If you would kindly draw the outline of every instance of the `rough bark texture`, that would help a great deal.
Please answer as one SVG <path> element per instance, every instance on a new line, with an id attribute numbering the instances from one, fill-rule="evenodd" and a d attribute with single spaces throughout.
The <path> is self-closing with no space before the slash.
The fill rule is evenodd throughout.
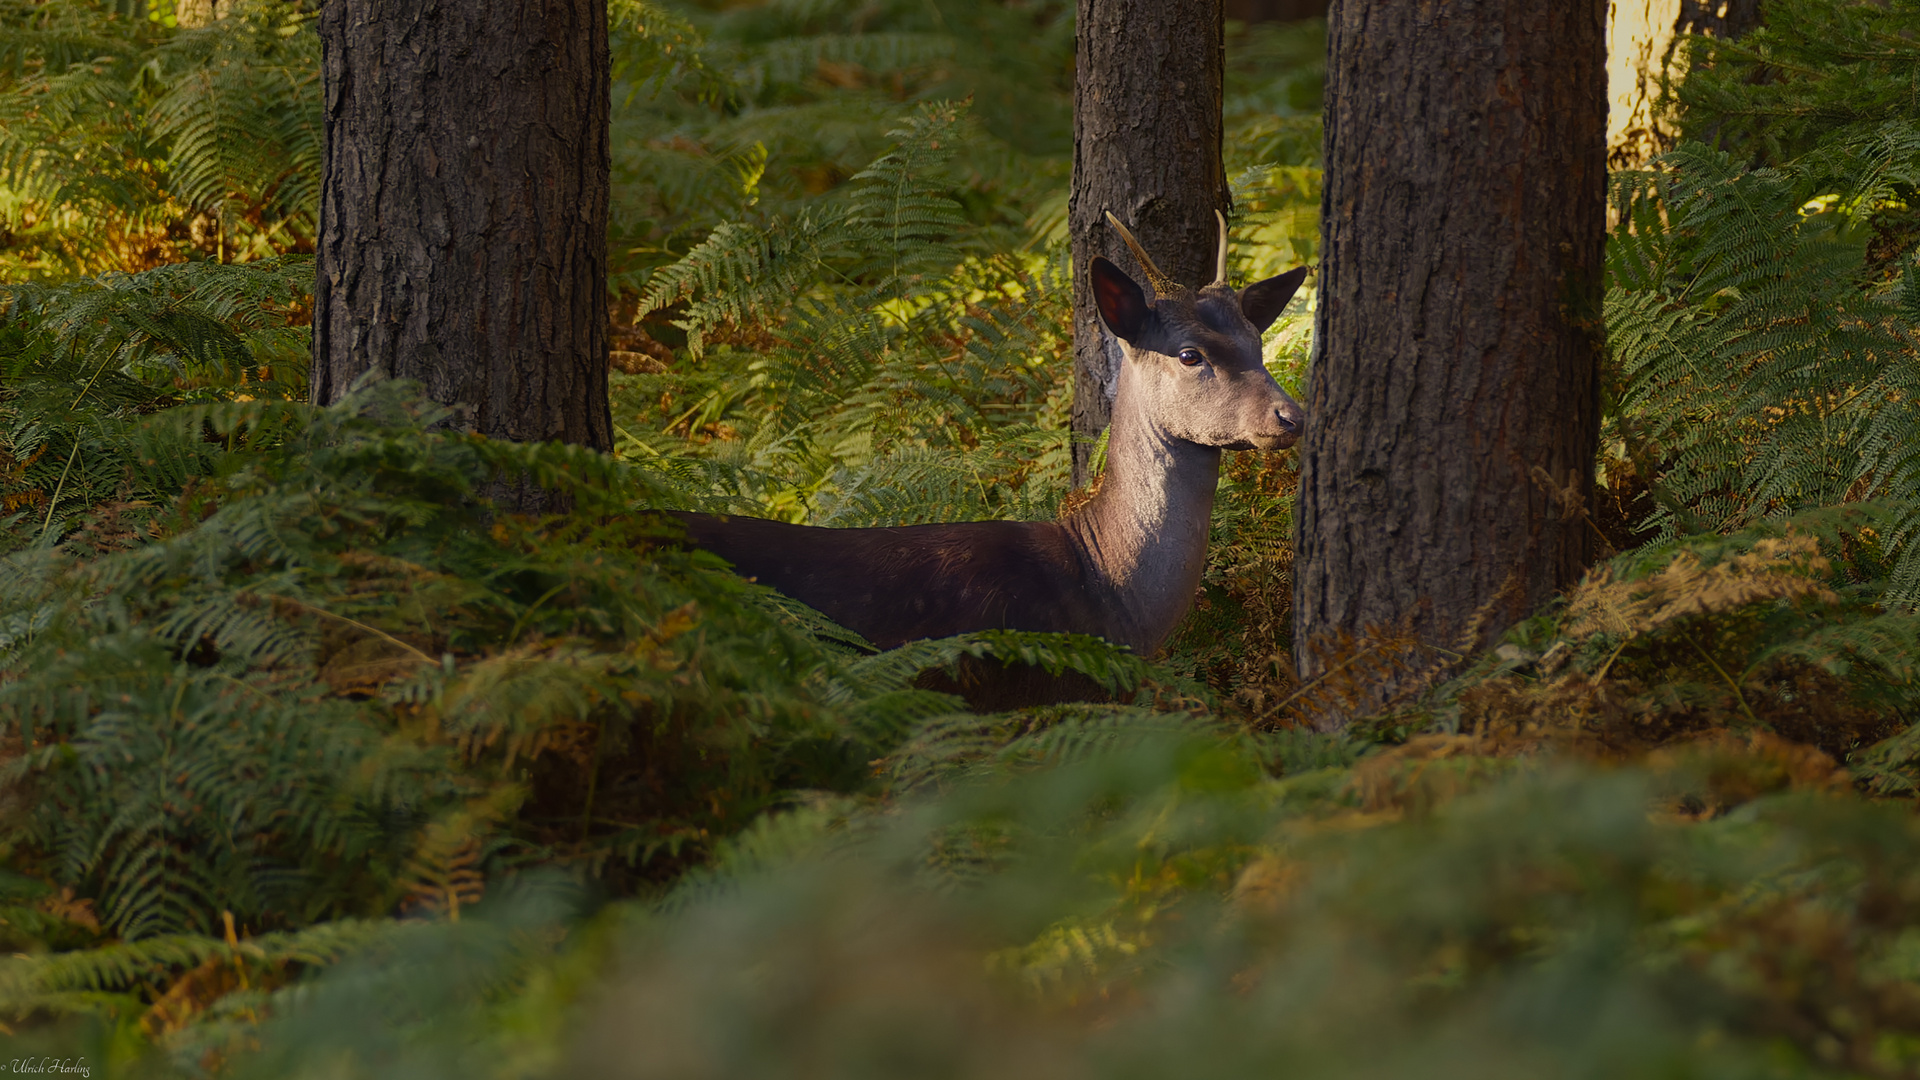
<path id="1" fill-rule="evenodd" d="M 609 62 L 606 0 L 326 0 L 322 10 L 325 154 L 317 260 L 313 400 L 331 404 L 369 369 L 422 383 L 428 397 L 456 408 L 459 425 L 490 436 L 521 441 L 560 440 L 608 450 L 606 247 L 609 189 Z M 508 496 L 522 503 L 539 496 L 519 489 Z"/>
<path id="2" fill-rule="evenodd" d="M 1725 40 L 1735 39 L 1759 27 L 1762 21 L 1761 0 L 1680 0 L 1679 11 L 1675 24 L 1675 33 L 1706 35 Z"/>
<path id="3" fill-rule="evenodd" d="M 1604 49 L 1606 5 L 1600 0 L 1334 0 L 1330 17 L 1322 267 L 1297 513 L 1295 661 L 1305 677 L 1324 669 L 1313 642 L 1329 634 L 1408 625 L 1423 643 L 1454 651 L 1480 646 L 1579 576 L 1590 555 L 1578 501 L 1589 493 L 1597 433 L 1603 275 L 1606 96 Z"/>
<path id="4" fill-rule="evenodd" d="M 1147 278 L 1103 219 L 1108 209 L 1130 226 L 1162 270 L 1181 283 L 1198 287 L 1212 280 L 1217 229 L 1213 212 L 1229 208 L 1230 194 L 1221 157 L 1224 47 L 1221 0 L 1078 0 L 1075 141 L 1069 221 L 1075 278 L 1074 309 L 1075 366 L 1073 475 L 1076 487 L 1086 482 L 1093 441 L 1107 425 L 1120 351 L 1101 328 L 1084 270 L 1093 256 L 1102 254 L 1143 281 Z"/>

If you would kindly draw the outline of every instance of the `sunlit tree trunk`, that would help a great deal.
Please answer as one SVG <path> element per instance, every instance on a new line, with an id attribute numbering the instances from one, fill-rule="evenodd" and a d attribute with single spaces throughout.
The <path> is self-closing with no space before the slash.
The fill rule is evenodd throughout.
<path id="1" fill-rule="evenodd" d="M 1669 84 L 1686 76 L 1680 46 L 1683 35 L 1698 34 L 1730 41 L 1758 28 L 1762 22 L 1761 0 L 1614 0 L 1609 4 L 1608 73 L 1610 104 L 1608 141 L 1610 165 L 1615 168 L 1639 168 L 1657 154 L 1671 148 L 1677 136 L 1660 112 L 1660 94 L 1664 83 Z"/>
<path id="2" fill-rule="evenodd" d="M 1403 627 L 1422 645 L 1422 663 L 1477 649 L 1578 577 L 1588 561 L 1590 526 L 1581 518 L 1596 446 L 1603 276 L 1606 105 L 1604 1 L 1595 0 L 1335 0 L 1330 15 L 1322 264 L 1297 516 L 1295 661 L 1305 677 L 1325 670 L 1317 644 L 1383 627 Z M 1395 693 L 1395 679 L 1383 676 L 1370 690 L 1376 702 Z"/>
<path id="3" fill-rule="evenodd" d="M 612 444 L 607 392 L 606 253 L 609 189 L 609 62 L 606 0 L 327 0 L 322 9 L 325 149 L 317 261 L 313 399 L 323 405 L 337 400 L 368 370 L 420 382 L 429 398 L 454 407 L 460 425 L 490 436 L 521 441 L 558 440 L 606 449 Z"/>
<path id="4" fill-rule="evenodd" d="M 1109 210 L 1131 227 L 1160 267 L 1178 280 L 1196 287 L 1212 280 L 1216 210 L 1227 210 L 1230 196 L 1221 157 L 1224 54 L 1221 0 L 1078 0 L 1075 101 L 1075 141 L 1069 221 L 1075 278 L 1074 303 L 1075 375 L 1072 418 L 1074 485 L 1086 482 L 1092 443 L 1107 426 L 1119 351 L 1101 329 L 1083 270 L 1094 255 L 1103 255 L 1146 280 L 1102 216 Z"/>

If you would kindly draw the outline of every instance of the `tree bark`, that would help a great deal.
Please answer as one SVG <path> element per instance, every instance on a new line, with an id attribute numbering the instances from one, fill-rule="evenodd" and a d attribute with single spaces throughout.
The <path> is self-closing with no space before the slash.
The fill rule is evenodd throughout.
<path id="1" fill-rule="evenodd" d="M 1094 255 L 1104 255 L 1143 282 L 1147 279 L 1103 218 L 1109 209 L 1133 230 L 1158 265 L 1177 281 L 1197 287 L 1212 281 L 1216 231 L 1214 211 L 1230 208 L 1230 194 L 1222 161 L 1224 42 L 1221 0 L 1078 0 L 1075 141 L 1069 220 L 1074 278 L 1075 378 L 1073 412 L 1073 482 L 1077 488 L 1087 482 L 1093 442 L 1107 425 L 1117 372 L 1118 348 L 1101 329 L 1084 269 Z"/>
<path id="2" fill-rule="evenodd" d="M 1405 627 L 1433 659 L 1482 647 L 1578 577 L 1589 560 L 1589 525 L 1581 519 L 1596 448 L 1602 339 L 1606 105 L 1606 4 L 1600 0 L 1335 0 L 1330 16 L 1322 265 L 1297 511 L 1295 659 L 1303 678 L 1325 671 L 1323 652 L 1340 636 Z M 1402 678 L 1382 673 L 1358 696 L 1380 704 L 1404 688 Z"/>
<path id="3" fill-rule="evenodd" d="M 317 260 L 313 401 L 334 403 L 368 370 L 419 382 L 429 398 L 455 408 L 457 424 L 489 436 L 520 441 L 560 440 L 606 450 L 613 444 L 607 390 L 606 247 L 610 170 L 608 25 L 606 0 L 425 0 L 401 5 L 378 0 L 325 0 L 321 13 L 325 141 Z M 514 500 L 539 499 L 522 488 Z"/>

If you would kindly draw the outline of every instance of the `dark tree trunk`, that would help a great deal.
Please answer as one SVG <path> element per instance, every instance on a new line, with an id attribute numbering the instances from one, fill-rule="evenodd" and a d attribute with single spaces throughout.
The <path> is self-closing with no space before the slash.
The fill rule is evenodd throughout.
<path id="1" fill-rule="evenodd" d="M 1078 0 L 1075 141 L 1069 221 L 1074 275 L 1075 380 L 1072 428 L 1074 484 L 1085 484 L 1093 441 L 1107 425 L 1119 351 L 1100 327 L 1084 269 L 1093 256 L 1102 254 L 1144 281 L 1145 277 L 1103 218 L 1109 209 L 1133 230 L 1158 265 L 1174 279 L 1197 287 L 1212 280 L 1217 210 L 1228 210 L 1230 195 L 1221 158 L 1224 49 L 1221 0 Z"/>
<path id="2" fill-rule="evenodd" d="M 1761 26 L 1761 0 L 1681 0 L 1675 27 L 1676 34 L 1695 34 L 1711 36 L 1723 40 L 1733 40 Z"/>
<path id="3" fill-rule="evenodd" d="M 1455 652 L 1478 648 L 1577 578 L 1588 561 L 1590 528 L 1581 516 L 1596 450 L 1603 272 L 1606 109 L 1604 0 L 1334 0 L 1330 20 L 1321 278 L 1297 513 L 1295 653 L 1303 677 L 1323 670 L 1315 639 L 1405 625 L 1424 644 Z M 1397 689 L 1385 678 L 1366 691 L 1381 702 Z"/>
<path id="4" fill-rule="evenodd" d="M 609 62 L 606 0 L 427 0 L 398 4 L 375 0 L 326 0 L 322 9 L 325 153 L 317 260 L 313 400 L 332 404 L 369 369 L 421 383 L 430 399 L 455 407 L 460 425 L 489 436 L 520 441 L 560 440 L 610 450 L 605 290 L 609 181 Z"/>

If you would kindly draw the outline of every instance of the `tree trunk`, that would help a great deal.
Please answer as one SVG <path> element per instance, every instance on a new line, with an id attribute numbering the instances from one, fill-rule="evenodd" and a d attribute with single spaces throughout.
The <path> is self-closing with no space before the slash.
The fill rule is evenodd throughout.
<path id="1" fill-rule="evenodd" d="M 1104 255 L 1143 281 L 1147 280 L 1103 218 L 1109 209 L 1133 230 L 1158 265 L 1174 279 L 1197 287 L 1212 280 L 1216 232 L 1214 210 L 1227 211 L 1231 199 L 1222 161 L 1224 44 L 1221 0 L 1078 0 L 1075 141 L 1069 221 L 1074 278 L 1075 382 L 1072 414 L 1074 486 L 1086 483 L 1093 442 L 1107 425 L 1120 353 L 1099 325 L 1090 286 L 1082 272 L 1094 255 Z"/>
<path id="2" fill-rule="evenodd" d="M 1606 106 L 1605 59 L 1606 5 L 1602 0 L 1335 0 L 1330 16 L 1322 265 L 1297 511 L 1295 655 L 1303 678 L 1320 673 L 1339 636 L 1403 629 L 1427 651 L 1421 665 L 1481 647 L 1578 577 L 1589 559 L 1589 525 L 1581 518 L 1596 449 L 1603 279 Z M 1389 701 L 1407 679 L 1383 672 L 1356 691 L 1361 704 Z"/>
<path id="3" fill-rule="evenodd" d="M 1683 80 L 1681 45 L 1685 35 L 1705 35 L 1724 40 L 1736 40 L 1762 24 L 1761 0 L 1612 0 L 1608 54 L 1611 107 L 1609 118 L 1609 165 L 1616 169 L 1642 169 L 1649 159 L 1672 148 L 1678 137 L 1670 115 L 1660 114 L 1662 86 Z"/>
<path id="4" fill-rule="evenodd" d="M 605 276 L 609 189 L 609 62 L 606 0 L 426 0 L 401 5 L 375 0 L 325 0 L 322 12 L 325 150 L 317 259 L 313 401 L 331 404 L 368 370 L 421 383 L 428 398 L 454 407 L 459 425 L 492 437 L 522 441 L 559 440 L 609 450 L 612 444 L 607 379 Z"/>

